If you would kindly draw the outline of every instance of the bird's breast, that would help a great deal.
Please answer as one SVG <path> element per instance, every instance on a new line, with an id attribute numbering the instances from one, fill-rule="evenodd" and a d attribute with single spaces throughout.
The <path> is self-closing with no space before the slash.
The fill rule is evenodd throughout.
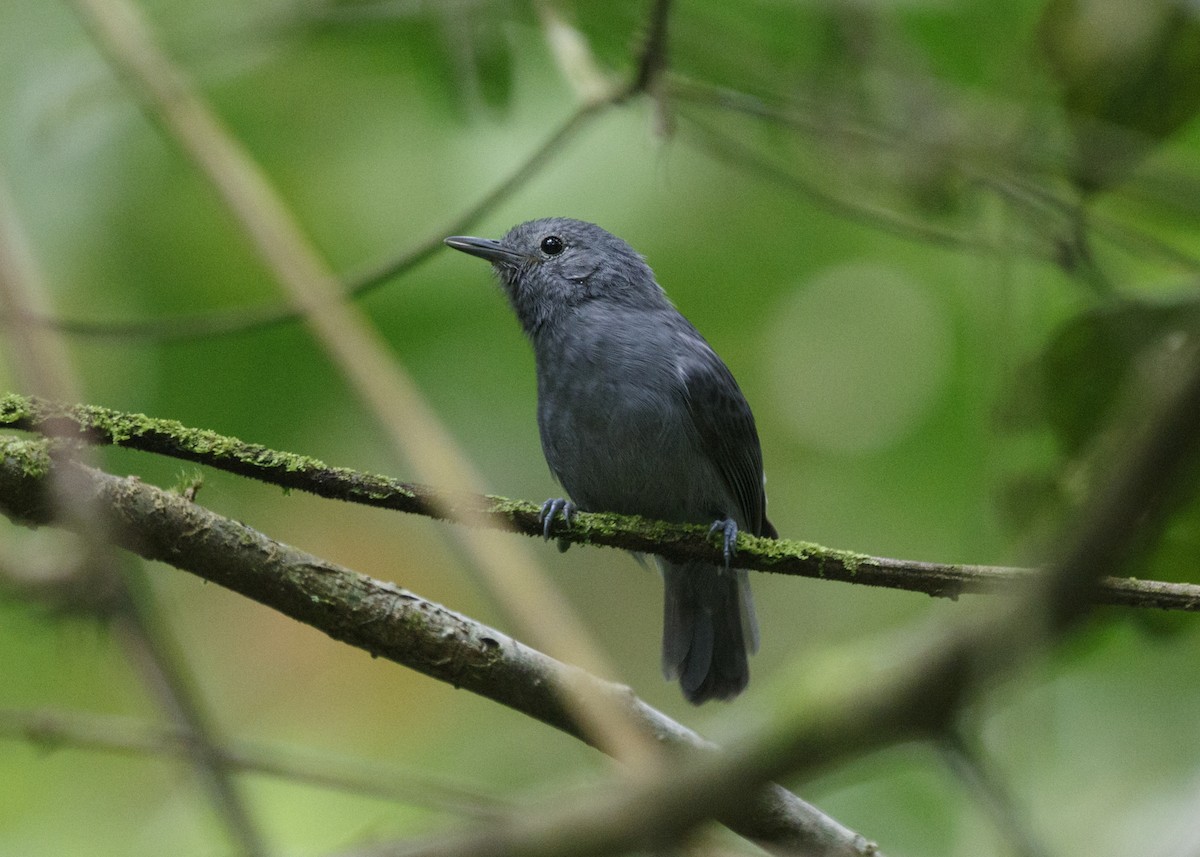
<path id="1" fill-rule="evenodd" d="M 551 469 L 575 502 L 586 510 L 619 512 L 676 521 L 704 521 L 722 501 L 719 476 L 700 450 L 699 441 L 687 409 L 679 376 L 668 352 L 619 339 L 580 342 L 553 355 L 538 354 L 539 395 L 538 416 L 543 449 Z"/>

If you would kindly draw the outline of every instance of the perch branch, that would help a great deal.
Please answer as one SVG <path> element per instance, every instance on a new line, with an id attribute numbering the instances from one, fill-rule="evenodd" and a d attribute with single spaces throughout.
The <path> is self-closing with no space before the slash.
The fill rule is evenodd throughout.
<path id="1" fill-rule="evenodd" d="M 774 779 L 811 773 L 848 758 L 903 741 L 936 738 L 951 724 L 967 701 L 1044 652 L 1075 629 L 1092 607 L 1089 595 L 1102 575 L 1121 571 L 1139 546 L 1155 543 L 1171 513 L 1195 482 L 1200 453 L 1200 357 L 1190 348 L 1186 376 L 1171 378 L 1172 388 L 1111 469 L 1109 479 L 1091 495 L 1074 527 L 1062 533 L 1056 558 L 1019 602 L 987 619 L 928 635 L 875 669 L 814 678 L 814 687 L 799 686 L 780 696 L 764 724 L 744 734 L 722 754 L 685 760 L 668 774 L 637 783 L 604 784 L 552 806 L 414 847 L 407 843 L 357 852 L 360 857 L 389 857 L 402 849 L 406 857 L 525 857 L 556 854 L 580 857 L 662 847 L 679 841 L 705 819 L 736 814 L 745 794 Z"/>
<path id="2" fill-rule="evenodd" d="M 230 589 L 318 629 L 333 638 L 507 706 L 582 740 L 593 740 L 573 719 L 558 688 L 565 682 L 586 683 L 621 707 L 646 735 L 669 751 L 716 756 L 715 746 L 636 698 L 627 688 L 594 678 L 528 647 L 502 633 L 391 584 L 378 581 L 273 540 L 252 529 L 134 478 L 117 477 L 74 463 L 52 463 L 45 441 L 0 438 L 0 510 L 15 521 L 34 525 L 56 524 L 46 487 L 55 467 L 71 467 L 99 506 L 109 510 L 112 536 L 118 545 L 149 559 L 162 561 Z M 820 854 L 824 857 L 858 857 L 875 853 L 875 846 L 780 786 L 761 787 L 728 822 L 730 828 L 780 854 Z"/>
<path id="3" fill-rule="evenodd" d="M 466 454 L 458 448 L 410 375 L 394 357 L 378 329 L 354 303 L 343 300 L 342 286 L 266 173 L 167 52 L 133 0 L 71 0 L 97 45 L 151 120 L 157 123 L 214 191 L 274 279 L 300 313 L 311 334 L 400 455 L 427 480 L 464 492 L 476 491 L 481 482 Z M 597 674 L 612 675 L 612 670 L 569 603 L 553 585 L 526 546 L 489 528 L 475 527 L 449 531 L 472 561 L 470 566 L 495 600 L 535 643 Z M 655 765 L 657 749 L 605 697 L 587 698 L 588 688 L 566 683 L 557 688 L 566 694 L 574 715 L 628 765 Z M 442 514 L 470 524 L 472 508 L 442 509 Z"/>
<path id="4" fill-rule="evenodd" d="M 323 497 L 438 518 L 456 509 L 469 508 L 473 521 L 540 537 L 539 505 L 489 495 L 447 495 L 427 486 L 328 465 L 315 459 L 274 450 L 175 422 L 85 405 L 64 405 L 12 394 L 0 398 L 0 426 L 72 437 L 91 444 L 120 446 L 190 461 L 292 490 L 300 490 Z M 737 565 L 746 569 L 920 592 L 933 596 L 954 598 L 966 594 L 1019 593 L 1037 585 L 1039 575 L 1034 569 L 925 562 L 878 557 L 791 540 L 770 540 L 739 534 Z M 720 550 L 707 536 L 707 528 L 666 523 L 613 514 L 578 513 L 569 529 L 558 528 L 553 535 L 567 542 L 611 547 L 659 555 L 671 560 L 706 559 L 722 562 Z M 1190 612 L 1200 612 L 1200 585 L 1106 576 L 1087 595 L 1096 604 Z"/>
<path id="5" fill-rule="evenodd" d="M 238 854 L 248 857 L 265 857 L 267 851 L 262 829 L 234 777 L 224 767 L 215 753 L 217 730 L 207 711 L 203 697 L 189 676 L 187 665 L 169 630 L 160 620 L 153 593 L 139 585 L 141 578 L 137 568 L 123 568 L 107 534 L 104 515 L 70 481 L 71 468 L 60 469 L 53 492 L 56 516 L 73 522 L 83 548 L 76 557 L 62 561 L 57 571 L 77 594 L 85 594 L 81 602 L 111 619 L 111 629 L 129 663 L 162 710 L 188 737 L 187 750 L 196 778 L 224 826 Z M 50 397 L 72 398 L 78 387 L 66 349 L 54 333 L 24 322 L 46 300 L 43 281 L 7 192 L 7 181 L 0 176 L 0 309 L 6 321 L 3 326 L 12 368 L 32 389 Z M 68 456 L 88 464 L 92 451 L 74 446 L 64 451 Z"/>

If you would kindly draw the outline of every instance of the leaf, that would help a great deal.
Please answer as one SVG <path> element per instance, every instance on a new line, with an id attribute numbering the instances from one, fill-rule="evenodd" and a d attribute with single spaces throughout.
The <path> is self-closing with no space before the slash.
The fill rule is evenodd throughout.
<path id="1" fill-rule="evenodd" d="M 1181 336 L 1186 336 L 1200 322 L 1200 303 L 1190 298 L 1180 302 L 1123 301 L 1080 315 L 1065 324 L 1035 363 L 1041 387 L 1041 409 L 1063 452 L 1070 457 L 1077 456 L 1099 440 L 1102 432 L 1119 416 L 1121 408 L 1132 410 L 1144 409 L 1161 391 L 1163 361 L 1169 359 Z"/>
<path id="2" fill-rule="evenodd" d="M 1039 26 L 1040 45 L 1062 90 L 1061 101 L 1068 113 L 1075 144 L 1074 182 L 1085 192 L 1096 192 L 1119 182 L 1156 147 L 1193 118 L 1200 107 L 1200 19 L 1195 4 L 1182 0 L 1049 0 Z"/>
<path id="3" fill-rule="evenodd" d="M 472 64 L 478 92 L 483 102 L 490 107 L 504 112 L 510 106 L 513 86 L 513 66 L 511 45 L 500 20 L 477 20 L 472 29 Z"/>
<path id="4" fill-rule="evenodd" d="M 1191 296 L 1173 301 L 1126 300 L 1080 314 L 1063 325 L 1042 353 L 1026 365 L 1005 409 L 1009 429 L 1027 431 L 1041 427 L 1050 431 L 1060 455 L 1047 471 L 1015 473 L 1002 492 L 1002 511 L 1013 528 L 1027 534 L 1051 532 L 1047 524 L 1068 514 L 1107 477 L 1113 462 L 1119 459 L 1132 431 L 1159 400 L 1195 347 L 1200 324 L 1200 299 Z M 1200 554 L 1200 497 L 1194 487 L 1187 496 L 1176 498 L 1175 510 L 1160 541 L 1139 546 L 1141 557 L 1131 571 L 1140 577 L 1168 580 L 1195 580 L 1196 559 Z M 1179 627 L 1174 621 L 1151 621 L 1145 627 L 1163 631 Z"/>

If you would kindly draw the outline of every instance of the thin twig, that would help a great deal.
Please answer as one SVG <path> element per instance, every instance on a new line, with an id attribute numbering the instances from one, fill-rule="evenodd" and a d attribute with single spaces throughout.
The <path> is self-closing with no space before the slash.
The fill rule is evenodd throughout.
<path id="1" fill-rule="evenodd" d="M 977 748 L 968 743 L 959 730 L 952 728 L 936 741 L 936 746 L 949 767 L 964 785 L 968 787 L 993 820 L 997 828 L 1005 838 L 1017 857 L 1050 857 L 1050 853 L 1034 835 L 1022 819 L 1022 813 L 1009 790 L 996 772 L 987 765 Z"/>
<path id="2" fill-rule="evenodd" d="M 162 710 L 188 737 L 188 754 L 194 773 L 233 841 L 245 857 L 258 857 L 267 853 L 263 834 L 237 783 L 215 753 L 216 733 L 201 697 L 190 680 L 185 660 L 166 628 L 161 625 L 152 594 L 138 585 L 137 570 L 121 567 L 122 560 L 112 548 L 105 509 L 93 503 L 72 481 L 74 469 L 62 468 L 54 486 L 54 512 L 82 535 L 83 554 L 53 588 L 57 594 L 68 588 L 80 598 L 71 608 L 85 607 L 109 616 L 126 657 Z M 32 388 L 52 396 L 70 395 L 77 385 L 66 350 L 52 332 L 25 323 L 44 292 L 36 268 L 25 249 L 4 182 L 0 181 L 0 311 L 4 315 L 13 363 Z M 74 460 L 88 461 L 90 450 L 59 445 L 59 453 Z M 46 426 L 45 433 L 53 437 L 54 428 Z"/>
<path id="3" fill-rule="evenodd" d="M 545 168 L 564 146 L 598 114 L 601 105 L 584 105 L 576 110 L 506 176 L 475 203 L 409 250 L 345 275 L 343 295 L 345 299 L 360 298 L 392 279 L 406 274 L 445 248 L 442 239 L 446 235 L 464 232 L 512 194 L 519 187 Z M 43 313 L 30 314 L 27 321 L 74 337 L 144 342 L 178 342 L 255 332 L 300 319 L 300 312 L 292 305 L 271 304 L 266 306 L 229 308 L 167 318 L 127 321 L 98 321 L 90 319 L 65 319 Z"/>
<path id="4" fill-rule="evenodd" d="M 605 86 L 602 94 L 594 92 L 517 165 L 482 197 L 410 249 L 345 275 L 341 294 L 346 299 L 360 298 L 393 279 L 408 273 L 444 249 L 442 237 L 468 230 L 552 162 L 569 141 L 608 108 L 644 91 L 655 75 L 665 67 L 665 29 L 670 0 L 655 0 L 645 41 L 631 82 L 624 86 Z M 159 319 L 99 321 L 92 319 L 70 319 L 44 313 L 31 313 L 24 321 L 76 337 L 141 342 L 182 342 L 228 335 L 252 333 L 301 319 L 301 313 L 293 305 L 267 305 L 221 309 Z"/>
<path id="5" fill-rule="evenodd" d="M 193 462 L 289 489 L 339 500 L 437 518 L 447 518 L 447 510 L 470 509 L 475 523 L 542 537 L 538 504 L 479 494 L 452 494 L 424 485 L 328 465 L 313 458 L 269 449 L 205 430 L 188 428 L 177 422 L 91 406 L 58 404 L 12 394 L 0 397 L 0 425 L 105 445 L 111 444 Z M 753 570 L 920 592 L 933 596 L 954 598 L 967 594 L 1021 593 L 1038 584 L 1039 572 L 1026 568 L 938 563 L 879 557 L 797 541 L 761 539 L 741 534 L 738 543 L 737 566 Z M 597 545 L 654 554 L 678 561 L 697 559 L 721 562 L 720 548 L 707 537 L 707 528 L 673 524 L 614 514 L 582 512 L 573 517 L 570 529 L 556 529 L 553 536 L 569 543 Z M 1090 596 L 1096 604 L 1191 612 L 1200 611 L 1200 585 L 1123 577 L 1102 579 Z"/>
<path id="6" fill-rule="evenodd" d="M 673 0 L 653 0 L 642 48 L 637 62 L 636 69 L 629 86 L 630 94 L 651 92 L 668 65 L 668 25 Z"/>
<path id="7" fill-rule="evenodd" d="M 854 198 L 839 196 L 758 155 L 734 135 L 718 131 L 715 127 L 692 116 L 682 115 L 689 129 L 688 139 L 700 149 L 718 160 L 764 176 L 780 186 L 791 188 L 836 217 L 862 222 L 882 232 L 919 243 L 982 254 L 995 254 L 1000 250 L 994 243 L 968 232 L 940 227 L 930 223 L 904 217 L 892 209 L 869 203 L 860 195 Z"/>
<path id="8" fill-rule="evenodd" d="M 468 230 L 552 162 L 553 158 L 585 127 L 608 107 L 627 96 L 629 90 L 609 87 L 607 98 L 584 101 L 506 175 L 474 203 L 431 233 L 428 237 L 406 251 L 348 273 L 343 279 L 342 295 L 344 299 L 357 299 L 395 278 L 405 275 L 444 249 L 443 236 Z M 31 313 L 25 321 L 76 337 L 142 342 L 180 342 L 236 334 L 251 333 L 301 319 L 301 313 L 294 305 L 272 305 L 228 308 L 160 319 L 121 321 L 98 321 L 91 319 L 66 319 L 44 313 Z"/>
<path id="9" fill-rule="evenodd" d="M 346 793 L 378 797 L 399 803 L 480 819 L 492 817 L 511 807 L 511 802 L 413 771 L 403 771 L 358 760 L 314 754 L 307 750 L 242 741 L 226 741 L 215 748 L 223 766 L 231 771 L 269 775 L 293 782 Z M 76 711 L 0 709 L 0 736 L 31 743 L 49 750 L 69 748 L 142 756 L 190 756 L 193 737 L 187 730 L 130 718 Z"/>
<path id="10" fill-rule="evenodd" d="M 766 723 L 744 735 L 719 756 L 686 760 L 666 775 L 643 783 L 600 786 L 566 801 L 492 825 L 416 845 L 405 843 L 355 851 L 356 857 L 468 857 L 529 857 L 554 854 L 582 857 L 653 848 L 678 841 L 705 819 L 736 813 L 748 791 L 782 777 L 809 774 L 858 755 L 906 740 L 935 738 L 942 734 L 968 700 L 1064 638 L 1091 609 L 1090 595 L 1101 575 L 1121 571 L 1137 545 L 1153 544 L 1187 488 L 1193 488 L 1200 457 L 1200 359 L 1193 353 L 1185 376 L 1179 380 L 1085 506 L 1078 523 L 1062 535 L 1059 556 L 1031 592 L 996 618 L 933 634 L 890 659 L 886 669 L 847 674 L 813 688 L 797 688 L 775 700 Z"/>
<path id="11" fill-rule="evenodd" d="M 757 96 L 672 74 L 665 88 L 676 101 L 710 107 L 728 114 L 739 114 L 797 131 L 826 145 L 832 134 L 873 150 L 889 151 L 918 144 L 907 129 L 876 127 L 853 116 L 830 114 L 827 104 L 818 106 L 796 99 L 782 105 Z M 895 211 L 863 203 L 861 199 L 838 196 L 767 161 L 730 135 L 691 118 L 702 134 L 698 142 L 724 162 L 762 174 L 785 186 L 791 186 L 839 217 L 866 221 L 875 228 L 916 241 L 951 246 L 958 244 L 970 252 L 998 252 L 1012 247 L 994 247 L 980 239 L 900 217 Z M 1010 152 L 997 164 L 994 149 L 970 150 L 955 157 L 952 164 L 967 179 L 1041 221 L 1048 213 L 1072 228 L 1080 223 L 1080 200 L 1075 196 L 1064 196 L 1051 181 L 1036 181 L 1037 177 L 1052 179 L 1061 173 L 1060 164 L 1025 160 L 1013 162 Z M 1145 253 L 1192 274 L 1200 270 L 1200 258 L 1128 223 L 1122 223 L 1101 212 L 1090 211 L 1087 218 L 1088 230 L 1131 254 Z M 1055 261 L 1053 251 L 1036 254 Z"/>
<path id="12" fill-rule="evenodd" d="M 413 380 L 395 358 L 378 330 L 357 306 L 344 300 L 343 289 L 267 176 L 162 48 L 136 6 L 126 0 L 72 0 L 81 18 L 150 118 L 159 124 L 215 191 L 256 252 L 301 315 L 312 334 L 387 436 L 394 450 L 428 478 L 463 492 L 483 483 L 463 451 L 459 449 Z M 489 529 L 471 529 L 454 532 L 490 594 L 537 643 L 601 675 L 614 672 L 575 612 L 523 545 Z M 657 748 L 628 722 L 622 710 L 603 697 L 588 699 L 589 686 L 558 686 L 578 720 L 635 772 L 653 767 L 658 758 Z M 469 523 L 473 510 L 461 507 L 443 513 Z"/>

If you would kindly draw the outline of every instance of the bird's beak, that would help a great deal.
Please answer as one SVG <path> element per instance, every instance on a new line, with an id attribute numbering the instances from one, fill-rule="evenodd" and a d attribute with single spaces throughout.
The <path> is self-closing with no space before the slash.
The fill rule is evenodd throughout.
<path id="1" fill-rule="evenodd" d="M 494 264 L 506 264 L 511 265 L 524 263 L 525 255 L 502 245 L 499 241 L 482 238 L 466 236 L 452 236 L 444 239 L 444 243 L 448 246 L 459 251 L 484 259 Z"/>

